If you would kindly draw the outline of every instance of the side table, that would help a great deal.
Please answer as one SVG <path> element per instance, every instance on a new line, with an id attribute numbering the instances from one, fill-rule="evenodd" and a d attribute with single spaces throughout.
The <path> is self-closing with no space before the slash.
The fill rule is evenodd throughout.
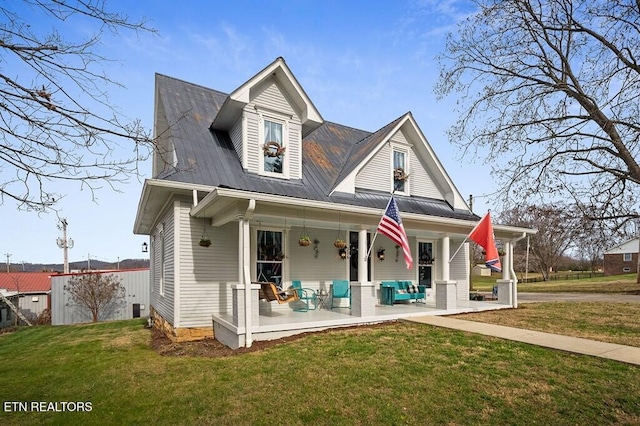
<path id="1" fill-rule="evenodd" d="M 317 305 L 319 310 L 323 308 L 323 306 L 325 310 L 329 309 L 326 304 L 326 300 L 329 295 L 329 293 L 325 291 L 318 291 L 317 296 L 318 301 L 318 305 Z"/>

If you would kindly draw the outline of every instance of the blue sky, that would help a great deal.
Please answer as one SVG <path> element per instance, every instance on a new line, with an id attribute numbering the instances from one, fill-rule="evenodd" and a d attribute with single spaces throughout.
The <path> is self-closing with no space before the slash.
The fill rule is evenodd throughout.
<path id="1" fill-rule="evenodd" d="M 183 1 L 178 8 L 175 1 L 107 1 L 108 8 L 128 14 L 131 19 L 146 17 L 157 34 L 123 32 L 116 34 L 104 33 L 99 52 L 114 61 L 104 64 L 105 73 L 126 87 L 110 89 L 110 100 L 127 118 L 140 118 L 148 129 L 153 126 L 154 74 L 160 73 L 229 93 L 279 56 L 283 57 L 324 119 L 364 130 L 375 131 L 410 110 L 464 198 L 474 193 L 474 212 L 481 214 L 491 207 L 490 197 L 480 197 L 496 190 L 489 166 L 469 158 L 460 159 L 461 152 L 447 140 L 445 130 L 456 121 L 455 99 L 436 100 L 433 90 L 438 74 L 438 64 L 434 57 L 443 51 L 447 32 L 455 29 L 455 23 L 470 11 L 468 2 L 452 0 L 446 1 L 306 1 Z M 148 237 L 133 235 L 132 230 L 143 180 L 150 176 L 150 162 L 141 164 L 142 178 L 134 178 L 114 192 L 107 187 L 97 193 L 97 202 L 92 201 L 90 193 L 73 184 L 57 184 L 56 188 L 67 195 L 57 206 L 69 223 L 68 234 L 76 243 L 69 255 L 71 261 L 94 259 L 109 261 L 144 257 L 139 247 Z M 9 252 L 11 262 L 45 263 L 62 262 L 62 250 L 57 247 L 56 238 L 61 236 L 56 215 L 17 211 L 15 205 L 6 200 L 0 208 L 3 226 L 0 248 L 3 260 Z M 87 34 L 93 28 L 69 23 L 69 27 L 59 27 L 65 35 Z M 33 24 L 46 28 L 47 22 L 27 9 L 25 13 Z"/>

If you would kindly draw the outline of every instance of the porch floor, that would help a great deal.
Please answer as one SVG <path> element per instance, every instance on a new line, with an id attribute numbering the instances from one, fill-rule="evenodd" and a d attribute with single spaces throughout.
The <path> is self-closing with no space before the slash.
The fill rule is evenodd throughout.
<path id="1" fill-rule="evenodd" d="M 376 305 L 371 315 L 362 317 L 352 316 L 349 308 L 323 309 L 310 310 L 306 312 L 296 312 L 290 309 L 274 309 L 270 312 L 260 314 L 258 324 L 254 324 L 252 332 L 254 340 L 269 340 L 301 333 L 339 327 L 383 322 L 405 318 L 429 315 L 449 315 L 462 313 L 511 308 L 509 305 L 500 304 L 496 301 L 484 301 L 458 300 L 456 309 L 443 310 L 435 308 L 435 301 L 427 299 L 427 303 L 401 303 L 390 306 Z M 217 317 L 229 323 L 232 319 L 230 314 L 222 314 Z"/>

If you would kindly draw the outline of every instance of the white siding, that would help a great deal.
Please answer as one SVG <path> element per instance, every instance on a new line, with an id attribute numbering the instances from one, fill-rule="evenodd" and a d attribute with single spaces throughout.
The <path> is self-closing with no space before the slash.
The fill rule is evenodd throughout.
<path id="1" fill-rule="evenodd" d="M 410 280 L 417 284 L 417 263 L 415 260 L 417 257 L 417 243 L 414 237 L 408 238 L 412 256 L 414 259 L 414 265 L 411 270 L 407 270 L 402 249 L 398 249 L 396 259 L 396 252 L 395 243 L 385 236 L 378 234 L 371 252 L 372 272 L 373 273 L 372 280 L 378 289 L 380 281 L 387 280 Z M 377 253 L 380 247 L 385 249 L 385 261 L 378 260 Z"/>
<path id="2" fill-rule="evenodd" d="M 410 146 L 409 142 L 402 131 L 397 131 L 391 138 L 391 142 L 402 144 L 400 145 Z"/>
<path id="3" fill-rule="evenodd" d="M 244 110 L 244 114 L 246 122 L 247 130 L 246 139 L 247 137 L 246 149 L 247 163 L 246 161 L 247 170 L 255 173 L 259 173 L 259 163 L 262 159 L 261 155 L 262 151 L 260 147 L 259 136 L 259 126 L 258 115 L 251 105 L 247 105 Z"/>
<path id="4" fill-rule="evenodd" d="M 376 154 L 360 171 L 357 175 L 355 183 L 356 188 L 378 190 L 387 192 L 391 192 L 391 167 L 390 158 L 391 152 L 389 144 L 385 144 Z"/>
<path id="5" fill-rule="evenodd" d="M 457 281 L 457 298 L 460 300 L 467 300 L 469 296 L 469 276 L 470 268 L 469 259 L 468 244 L 465 244 L 463 247 L 453 259 L 450 264 L 450 279 Z M 453 254 L 458 248 L 461 242 L 455 241 L 450 241 L 450 253 Z"/>
<path id="6" fill-rule="evenodd" d="M 212 245 L 208 247 L 202 247 L 197 244 L 204 232 L 204 224 L 202 219 L 195 219 L 189 215 L 190 205 L 182 202 L 179 209 L 179 219 L 181 240 L 180 261 L 180 323 L 175 327 L 211 327 L 211 315 L 220 313 L 231 312 L 231 284 L 238 284 L 238 222 L 231 222 L 221 227 L 215 227 L 207 226 L 206 230 L 207 234 L 212 241 Z"/>
<path id="7" fill-rule="evenodd" d="M 242 164 L 243 156 L 243 117 L 241 116 L 234 124 L 229 133 L 232 142 L 235 150 Z"/>
<path id="8" fill-rule="evenodd" d="M 302 172 L 301 167 L 302 167 L 301 132 L 302 128 L 300 122 L 289 122 L 289 147 L 292 149 L 287 149 L 287 153 L 289 162 L 290 179 L 302 179 Z"/>
<path id="9" fill-rule="evenodd" d="M 295 111 L 285 97 L 282 92 L 273 79 L 271 79 L 264 84 L 257 88 L 255 96 L 251 101 L 256 105 L 268 108 L 282 113 L 288 115 L 295 115 Z"/>
<path id="10" fill-rule="evenodd" d="M 293 227 L 289 233 L 289 245 L 286 260 L 289 267 L 289 279 L 286 285 L 290 285 L 290 280 L 301 280 L 304 287 L 315 289 L 321 288 L 328 289 L 333 279 L 348 279 L 349 273 L 347 261 L 341 259 L 337 249 L 333 244 L 338 235 L 336 230 L 306 228 L 311 240 L 318 239 L 318 258 L 315 257 L 314 244 L 304 247 L 298 245 L 298 240 L 302 232 L 301 228 Z M 342 239 L 348 241 L 346 230 L 342 230 Z"/>
<path id="11" fill-rule="evenodd" d="M 411 155 L 409 183 L 411 192 L 412 195 L 437 199 L 443 200 L 444 198 L 440 191 L 432 179 L 426 168 L 417 156 Z"/>
<path id="12" fill-rule="evenodd" d="M 152 278 L 151 304 L 162 316 L 168 322 L 173 325 L 174 323 L 174 219 L 173 203 L 165 212 L 153 231 L 152 238 L 152 248 L 151 252 L 153 279 Z M 165 278 L 163 288 L 163 295 L 160 294 L 160 260 L 161 258 L 160 229 L 163 225 L 165 242 Z"/>

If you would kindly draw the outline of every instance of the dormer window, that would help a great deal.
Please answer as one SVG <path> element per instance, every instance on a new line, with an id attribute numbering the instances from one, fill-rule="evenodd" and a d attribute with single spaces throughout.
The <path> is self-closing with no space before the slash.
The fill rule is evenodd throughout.
<path id="1" fill-rule="evenodd" d="M 264 165 L 264 171 L 272 173 L 283 173 L 284 151 L 285 149 L 283 143 L 283 125 L 269 120 L 264 120 L 264 139 L 263 143 Z"/>
<path id="2" fill-rule="evenodd" d="M 392 175 L 394 192 L 399 193 L 408 193 L 407 182 L 408 178 L 407 161 L 407 155 L 406 151 L 402 150 L 394 149 L 393 154 Z"/>

